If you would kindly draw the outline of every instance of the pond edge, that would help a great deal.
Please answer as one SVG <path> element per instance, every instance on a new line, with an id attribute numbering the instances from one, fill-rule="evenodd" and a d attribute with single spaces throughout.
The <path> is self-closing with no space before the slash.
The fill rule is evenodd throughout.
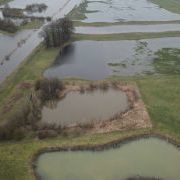
<path id="1" fill-rule="evenodd" d="M 123 145 L 136 140 L 151 138 L 157 138 L 173 145 L 179 150 L 180 150 L 180 144 L 176 141 L 178 140 L 173 139 L 173 137 L 169 137 L 168 135 L 164 135 L 160 133 L 154 133 L 149 132 L 141 134 L 136 134 L 121 138 L 104 143 L 97 144 L 93 145 L 87 145 L 89 144 L 84 145 L 66 146 L 56 146 L 47 147 L 40 149 L 35 153 L 31 159 L 30 163 L 31 169 L 34 179 L 38 180 L 42 180 L 41 179 L 36 170 L 37 168 L 37 163 L 39 156 L 45 153 L 52 152 L 71 151 L 100 151 L 107 150 L 113 148 L 119 148 Z"/>

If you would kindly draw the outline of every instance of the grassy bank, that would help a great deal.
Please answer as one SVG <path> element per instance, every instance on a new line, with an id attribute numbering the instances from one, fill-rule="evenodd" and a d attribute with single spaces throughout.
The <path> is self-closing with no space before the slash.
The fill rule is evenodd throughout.
<path id="1" fill-rule="evenodd" d="M 73 21 L 75 26 L 77 27 L 80 26 L 86 26 L 84 27 L 89 26 L 98 27 L 111 26 L 126 25 L 151 25 L 166 24 L 179 24 L 180 22 L 180 20 L 175 20 L 173 21 L 133 21 L 117 22 L 92 22 L 88 23 L 80 21 Z"/>
<path id="2" fill-rule="evenodd" d="M 180 135 L 180 118 L 179 114 L 180 104 L 179 98 L 180 100 L 180 75 L 170 75 L 168 76 L 152 76 L 144 78 L 140 78 L 136 80 L 144 101 L 146 105 L 152 121 L 155 126 L 162 130 L 166 129 L 179 135 Z"/>
<path id="3" fill-rule="evenodd" d="M 166 9 L 175 13 L 180 13 L 180 0 L 151 0 L 151 2 L 152 2 L 159 5 L 160 7 Z"/>
<path id="4" fill-rule="evenodd" d="M 175 31 L 173 32 L 168 32 L 152 33 L 128 33 L 112 34 L 75 34 L 73 38 L 75 39 L 73 40 L 93 40 L 102 41 L 115 40 L 113 41 L 120 40 L 132 40 L 149 39 L 154 38 L 171 37 L 179 37 L 180 35 L 180 31 Z"/>

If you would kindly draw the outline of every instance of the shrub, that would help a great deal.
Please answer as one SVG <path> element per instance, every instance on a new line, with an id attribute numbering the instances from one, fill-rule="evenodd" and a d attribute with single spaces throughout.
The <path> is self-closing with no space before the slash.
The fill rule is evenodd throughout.
<path id="1" fill-rule="evenodd" d="M 55 78 L 51 79 L 48 79 L 44 78 L 46 79 L 41 79 L 36 81 L 35 86 L 35 91 L 39 91 L 39 95 L 41 100 L 42 100 L 42 102 L 49 100 L 55 99 L 59 97 L 59 92 L 63 90 L 64 89 L 64 85 L 59 79 Z"/>
<path id="2" fill-rule="evenodd" d="M 0 30 L 6 31 L 12 33 L 16 32 L 18 29 L 18 27 L 9 19 L 2 19 L 4 20 L 0 19 Z M 9 58 L 10 57 L 5 58 L 8 60 Z"/>
<path id="3" fill-rule="evenodd" d="M 42 30 L 41 35 L 44 39 L 44 43 L 45 42 L 47 48 L 52 47 L 59 47 L 61 46 L 68 41 L 69 41 L 74 30 L 74 27 L 72 21 L 67 18 L 61 18 L 63 19 L 59 19 L 56 21 L 52 22 L 48 25 L 44 27 L 43 32 Z"/>

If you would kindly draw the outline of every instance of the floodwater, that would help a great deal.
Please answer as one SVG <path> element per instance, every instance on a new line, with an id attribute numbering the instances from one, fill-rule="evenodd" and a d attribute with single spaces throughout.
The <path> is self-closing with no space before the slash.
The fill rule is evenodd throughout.
<path id="1" fill-rule="evenodd" d="M 10 35 L 0 34 L 0 83 L 9 75 L 13 72 L 14 68 L 15 70 L 19 64 L 42 42 L 42 40 L 39 35 L 41 29 L 38 30 L 24 30 L 17 33 L 13 35 Z M 56 19 L 62 17 L 66 14 L 73 9 L 73 7 L 80 1 L 78 0 L 74 1 L 76 0 L 71 1 L 67 0 L 61 2 L 65 2 L 55 7 L 58 7 L 58 10 L 55 9 L 51 12 L 53 13 L 53 17 L 51 18 Z M 16 7 L 19 8 L 26 6 L 26 4 L 35 3 L 34 1 L 30 2 L 29 0 L 23 1 L 25 0 L 16 0 L 11 2 L 10 1 L 10 6 Z M 47 1 L 50 2 L 52 1 Z M 13 5 L 14 2 L 14 6 Z"/>
<path id="2" fill-rule="evenodd" d="M 36 3 L 40 4 L 42 3 L 47 5 L 47 9 L 41 12 L 32 12 L 34 13 L 27 12 L 24 14 L 31 16 L 44 17 L 51 16 L 49 17 L 55 16 L 56 13 L 58 13 L 58 11 L 62 10 L 61 8 L 65 6 L 68 3 L 66 2 L 71 2 L 67 5 L 69 6 L 69 10 L 71 10 L 72 4 L 74 8 L 74 6 L 79 4 L 77 3 L 81 0 L 73 0 L 73 3 L 72 0 L 36 0 L 38 1 L 30 0 L 14 0 L 8 3 L 11 8 L 19 8 L 23 9 L 28 5 Z"/>
<path id="3" fill-rule="evenodd" d="M 76 27 L 75 30 L 76 33 L 87 34 L 107 34 L 122 33 L 126 33 L 143 32 L 159 32 L 176 31 L 180 31 L 180 24 L 157 24 L 155 25 L 117 25 L 113 26 L 99 27 L 94 27 L 90 26 L 86 27 Z"/>
<path id="4" fill-rule="evenodd" d="M 92 0 L 84 0 L 81 5 L 81 13 L 85 16 L 82 21 L 85 22 L 106 22 L 127 21 L 162 21 L 179 20 L 180 18 L 180 14 L 176 14 L 168 11 L 159 7 L 158 5 L 154 4 L 147 0 L 100 0 L 96 1 Z M 78 18 L 74 18 L 75 20 L 79 20 Z"/>
<path id="5" fill-rule="evenodd" d="M 157 177 L 161 178 L 165 180 L 180 180 L 180 151 L 176 147 L 169 143 L 163 140 L 156 138 L 146 138 L 148 139 L 143 139 L 132 141 L 123 145 L 119 147 L 106 150 L 102 151 L 73 151 L 53 152 L 42 154 L 39 158 L 37 164 L 37 172 L 42 180 L 85 180 L 124 180 L 128 177 L 138 175 L 148 177 Z"/>
<path id="6" fill-rule="evenodd" d="M 2 82 L 18 65 L 32 52 L 34 48 L 38 46 L 38 44 L 42 41 L 40 37 L 38 35 L 36 30 L 25 30 L 12 35 L 10 35 L 0 34 L 0 82 Z"/>
<path id="7" fill-rule="evenodd" d="M 163 48 L 180 48 L 180 38 L 176 37 L 175 38 L 171 37 L 172 38 L 161 38 L 138 40 L 139 41 L 133 40 L 109 41 L 78 41 L 69 46 L 65 48 L 62 54 L 55 60 L 54 64 L 50 67 L 44 72 L 44 76 L 49 78 L 54 77 L 62 78 L 73 77 L 80 78 L 84 79 L 97 80 L 103 79 L 111 75 L 118 75 L 125 76 L 140 75 L 150 73 L 155 73 L 152 63 L 155 56 L 154 53 L 159 50 Z"/>
<path id="8" fill-rule="evenodd" d="M 61 125 L 61 126 L 74 124 L 79 123 L 87 123 L 92 121 L 98 121 L 107 120 L 117 113 L 123 112 L 127 109 L 129 105 L 126 93 L 123 92 L 119 90 L 110 89 L 106 91 L 98 90 L 96 90 L 92 92 L 84 92 L 86 93 L 82 94 L 79 92 L 71 92 L 66 95 L 66 97 L 58 102 L 55 107 L 49 106 L 51 107 L 48 107 L 44 106 L 42 112 L 42 118 L 41 123 L 53 124 L 57 125 Z"/>

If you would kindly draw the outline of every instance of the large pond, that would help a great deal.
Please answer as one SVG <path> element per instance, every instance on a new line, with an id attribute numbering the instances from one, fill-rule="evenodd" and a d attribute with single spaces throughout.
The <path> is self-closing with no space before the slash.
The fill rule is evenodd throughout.
<path id="1" fill-rule="evenodd" d="M 39 158 L 37 164 L 37 172 L 42 180 L 85 180 L 124 180 L 128 177 L 139 175 L 149 177 L 157 177 L 161 178 L 165 180 L 180 180 L 180 151 L 174 146 L 164 141 L 157 138 L 149 138 L 147 139 L 142 139 L 130 142 L 125 144 L 118 148 L 101 151 L 74 151 L 54 152 L 42 154 Z"/>
<path id="2" fill-rule="evenodd" d="M 63 125 L 61 126 L 79 123 L 83 123 L 84 124 L 89 123 L 93 120 L 94 121 L 98 121 L 107 120 L 117 113 L 124 112 L 127 108 L 128 110 L 128 100 L 126 95 L 124 92 L 112 89 L 110 89 L 106 91 L 96 90 L 92 92 L 82 94 L 79 92 L 69 92 L 64 99 L 60 100 L 56 105 L 55 107 L 46 107 L 45 105 L 42 111 L 42 118 L 41 123 L 54 124 L 59 125 Z"/>
<path id="3" fill-rule="evenodd" d="M 157 24 L 155 25 L 120 25 L 101 27 L 91 27 L 93 26 L 77 27 L 75 29 L 76 33 L 87 34 L 105 34 L 122 33 L 126 33 L 143 32 L 159 32 L 176 31 L 180 31 L 180 24 Z"/>
<path id="4" fill-rule="evenodd" d="M 163 21 L 176 20 L 180 19 L 180 14 L 177 14 L 173 13 L 161 8 L 157 5 L 152 3 L 148 0 L 100 0 L 96 1 L 92 0 L 84 0 L 78 8 L 77 6 L 78 12 L 75 12 L 76 16 L 72 17 L 73 19 L 77 20 L 81 20 L 84 22 L 107 22 L 126 21 Z"/>
<path id="5" fill-rule="evenodd" d="M 148 39 L 136 41 L 136 40 L 107 41 L 80 41 L 76 42 L 69 46 L 65 48 L 62 54 L 55 60 L 54 64 L 45 71 L 44 74 L 45 77 L 60 77 L 58 78 L 74 77 L 95 80 L 99 79 L 103 79 L 110 75 L 119 75 L 123 76 L 140 75 L 150 73 L 156 73 L 156 72 L 153 66 L 153 61 L 155 57 L 154 53 L 159 50 L 163 48 L 180 48 L 180 38 L 166 38 Z"/>

